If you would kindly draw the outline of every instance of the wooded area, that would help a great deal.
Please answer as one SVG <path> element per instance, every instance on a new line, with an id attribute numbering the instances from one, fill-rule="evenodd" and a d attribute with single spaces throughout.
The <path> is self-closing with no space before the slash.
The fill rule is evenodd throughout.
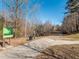
<path id="1" fill-rule="evenodd" d="M 2 15 L 0 15 L 0 23 L 1 21 L 0 26 L 0 32 L 1 33 L 3 32 L 2 29 L 4 27 L 12 27 L 14 32 L 14 36 L 15 38 L 20 37 L 27 37 L 35 35 L 36 36 L 42 36 L 51 35 L 55 32 L 57 31 L 61 33 L 68 34 L 75 33 L 79 32 L 79 1 L 77 0 L 68 0 L 67 4 L 66 2 L 67 7 L 66 5 L 66 10 L 68 10 L 65 15 L 64 19 L 61 25 L 53 25 L 49 20 L 46 22 L 42 24 L 40 20 L 36 18 L 35 13 L 39 10 L 41 5 L 40 6 L 41 1 L 39 0 L 36 1 L 38 2 L 32 1 L 35 3 L 29 3 L 29 0 L 6 0 L 8 1 L 4 0 L 3 1 L 4 6 L 5 4 L 6 10 L 3 10 Z M 29 20 L 27 16 L 31 17 L 29 18 Z M 5 12 L 7 11 L 10 13 Z M 23 8 L 24 6 L 24 10 Z M 2 38 L 2 35 L 0 34 L 1 35 Z M 29 5 L 30 4 L 32 5 Z"/>
<path id="2" fill-rule="evenodd" d="M 4 24 L 4 26 L 7 26 L 5 27 L 9 26 L 14 28 L 15 34 L 16 37 L 27 36 L 28 33 L 28 36 L 30 32 L 30 34 L 33 33 L 35 31 L 37 36 L 40 35 L 46 35 L 42 33 L 51 32 L 53 32 L 55 26 L 48 22 L 47 22 L 44 24 L 39 23 L 41 24 L 34 24 L 34 22 L 33 21 L 29 21 L 27 20 L 29 19 L 25 20 L 26 17 L 24 17 L 28 15 L 28 14 L 32 15 L 29 17 L 32 17 L 32 20 L 35 19 L 34 21 L 38 20 L 36 18 L 33 18 L 36 16 L 34 15 L 36 11 L 40 8 L 38 4 L 37 3 L 41 4 L 40 3 L 40 1 L 38 0 L 38 2 L 33 2 L 35 3 L 31 5 L 29 10 L 28 11 L 29 3 L 28 5 L 29 1 L 27 0 L 14 0 L 16 1 L 12 0 L 6 0 L 8 1 L 4 0 L 3 0 L 3 4 L 6 6 L 7 10 L 8 11 L 9 11 L 8 15 L 9 14 L 7 17 L 7 12 L 3 12 L 2 14 L 4 14 L 0 17 L 3 17 L 5 21 Z M 77 0 L 67 0 L 69 1 L 65 4 L 67 5 L 66 8 L 68 11 L 67 11 L 65 16 L 64 19 L 63 24 L 60 26 L 56 28 L 60 28 L 63 33 L 68 33 L 68 34 L 72 33 L 77 32 L 79 31 L 79 16 L 78 18 L 79 14 L 79 8 L 78 10 L 79 6 L 79 1 Z M 25 6 L 25 9 L 23 9 L 23 6 Z M 40 21 L 36 21 L 38 22 Z"/>
<path id="3" fill-rule="evenodd" d="M 66 8 L 68 11 L 66 14 L 66 17 L 65 15 L 64 20 L 62 26 L 62 32 L 65 33 L 72 34 L 70 33 L 75 33 L 79 32 L 79 1 L 77 0 L 68 0 Z"/>
<path id="4" fill-rule="evenodd" d="M 0 59 L 79 59 L 79 0 L 0 0 Z"/>

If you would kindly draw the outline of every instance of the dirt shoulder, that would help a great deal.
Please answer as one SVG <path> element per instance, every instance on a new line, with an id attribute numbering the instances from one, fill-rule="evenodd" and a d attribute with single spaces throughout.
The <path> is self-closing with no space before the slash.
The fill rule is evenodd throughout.
<path id="1" fill-rule="evenodd" d="M 79 59 L 79 45 L 63 45 L 59 46 L 52 46 L 42 51 L 43 52 L 34 59 Z"/>

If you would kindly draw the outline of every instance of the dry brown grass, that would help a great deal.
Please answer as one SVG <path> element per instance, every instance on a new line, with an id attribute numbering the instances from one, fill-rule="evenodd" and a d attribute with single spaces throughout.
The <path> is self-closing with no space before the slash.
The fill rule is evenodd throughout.
<path id="1" fill-rule="evenodd" d="M 13 46 L 23 45 L 23 44 L 27 43 L 27 42 L 26 38 L 17 38 L 15 39 L 9 39 L 11 40 L 7 39 L 6 38 L 6 42 L 9 42 L 7 43 Z"/>
<path id="2" fill-rule="evenodd" d="M 71 38 L 71 40 L 79 40 L 79 33 L 75 34 L 74 34 L 63 36 L 66 38 Z"/>
<path id="3" fill-rule="evenodd" d="M 79 45 L 63 45 L 61 46 L 54 46 L 50 47 L 45 50 L 39 55 L 34 59 L 79 59 Z"/>

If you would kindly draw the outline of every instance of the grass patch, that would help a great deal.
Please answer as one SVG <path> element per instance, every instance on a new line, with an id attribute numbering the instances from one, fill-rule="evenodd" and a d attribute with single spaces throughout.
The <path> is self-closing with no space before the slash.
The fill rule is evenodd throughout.
<path id="1" fill-rule="evenodd" d="M 67 35 L 64 37 L 68 38 L 71 38 L 73 40 L 79 40 L 79 33 L 75 34 Z"/>

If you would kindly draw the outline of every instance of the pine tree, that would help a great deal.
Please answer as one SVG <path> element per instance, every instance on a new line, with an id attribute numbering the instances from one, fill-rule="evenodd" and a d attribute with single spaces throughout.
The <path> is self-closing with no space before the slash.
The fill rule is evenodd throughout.
<path id="1" fill-rule="evenodd" d="M 71 13 L 75 12 L 79 12 L 79 0 L 68 0 L 67 4 L 66 9 L 68 9 L 68 12 Z"/>
<path id="2" fill-rule="evenodd" d="M 66 4 L 67 4 L 66 9 L 68 11 L 64 19 L 63 24 L 63 31 L 68 32 L 66 33 L 78 32 L 79 30 L 79 0 L 68 0 Z"/>

